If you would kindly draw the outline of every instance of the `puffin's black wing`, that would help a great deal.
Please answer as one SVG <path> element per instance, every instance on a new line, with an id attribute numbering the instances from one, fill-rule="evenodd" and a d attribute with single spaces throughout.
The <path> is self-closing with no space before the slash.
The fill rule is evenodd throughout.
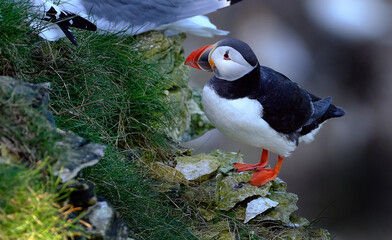
<path id="1" fill-rule="evenodd" d="M 268 67 L 261 66 L 260 87 L 259 97 L 256 99 L 263 105 L 263 119 L 274 129 L 279 132 L 287 134 L 295 133 L 300 130 L 299 135 L 302 136 L 307 134 L 318 127 L 322 123 L 328 119 L 342 116 L 345 114 L 344 110 L 331 104 L 332 98 L 329 97 L 322 99 L 310 93 L 298 86 L 298 85 L 282 74 Z"/>
<path id="2" fill-rule="evenodd" d="M 295 133 L 305 125 L 313 115 L 313 106 L 311 96 L 304 90 L 298 86 L 298 85 L 282 74 L 268 67 L 261 66 L 260 81 L 260 89 L 256 98 L 263 106 L 263 114 L 262 118 L 275 130 L 281 133 L 288 134 Z"/>

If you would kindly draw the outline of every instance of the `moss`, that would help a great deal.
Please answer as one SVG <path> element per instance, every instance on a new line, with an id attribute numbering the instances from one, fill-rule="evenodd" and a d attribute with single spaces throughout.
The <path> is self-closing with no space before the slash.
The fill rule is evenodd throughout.
<path id="1" fill-rule="evenodd" d="M 253 171 L 238 173 L 229 168 L 234 162 L 242 162 L 242 155 L 234 153 L 227 153 L 220 151 L 213 151 L 208 158 L 203 154 L 199 155 L 182 157 L 175 157 L 176 160 L 185 158 L 187 164 L 194 165 L 186 169 L 194 169 L 203 172 L 203 168 L 200 164 L 203 160 L 210 161 L 213 165 L 218 158 L 219 162 L 218 171 L 212 171 L 207 178 L 201 178 L 197 181 L 178 186 L 175 191 L 177 198 L 180 197 L 194 209 L 188 212 L 194 217 L 192 232 L 200 239 L 269 239 L 273 238 L 280 239 L 313 239 L 331 239 L 328 231 L 321 229 L 312 229 L 309 222 L 305 219 L 296 216 L 294 212 L 298 209 L 296 205 L 298 198 L 295 194 L 286 192 L 287 184 L 278 178 L 260 187 L 253 186 L 249 184 Z M 174 167 L 166 166 L 174 170 Z"/>
<path id="2" fill-rule="evenodd" d="M 0 116 L 0 142 L 2 145 L 2 149 L 7 149 L 14 154 L 18 155 L 20 159 L 26 160 L 32 165 L 40 159 L 42 159 L 46 156 L 53 156 L 57 154 L 55 147 L 55 142 L 59 139 L 54 127 L 44 115 L 48 115 L 47 107 L 42 104 L 45 100 L 45 93 L 46 85 L 40 85 L 34 86 L 27 84 L 20 84 L 16 81 L 10 78 L 4 77 L 0 77 Z M 56 161 L 53 157 L 52 161 Z"/>
<path id="3" fill-rule="evenodd" d="M 49 104 L 47 84 L 39 84 L 21 83 L 11 78 L 0 76 L 0 113 L 2 117 L 0 120 L 0 139 L 1 153 L 0 158 L 3 162 L 14 163 L 27 163 L 32 169 L 44 156 L 50 156 L 51 169 L 65 182 L 76 176 L 79 171 L 84 167 L 94 165 L 103 156 L 105 147 L 101 145 L 87 142 L 86 140 L 71 133 L 59 130 L 55 127 L 52 114 L 48 110 L 48 102 Z"/>
<path id="4" fill-rule="evenodd" d="M 195 235 L 199 238 L 197 239 L 206 240 L 218 239 L 225 240 L 230 240 L 235 239 L 233 234 L 231 232 L 229 223 L 226 221 L 222 221 L 220 222 L 207 224 L 207 228 L 206 229 L 198 230 L 194 230 Z"/>
<path id="5" fill-rule="evenodd" d="M 187 105 L 191 120 L 190 121 L 190 126 L 185 133 L 182 139 L 183 141 L 187 141 L 195 138 L 202 135 L 209 130 L 213 129 L 214 127 L 210 122 L 203 111 L 202 110 L 201 95 L 202 97 L 202 89 L 191 89 L 192 94 L 192 98 L 188 103 Z"/>
<path id="6" fill-rule="evenodd" d="M 58 193 L 57 187 L 59 182 L 54 179 L 48 181 L 42 178 L 40 171 L 46 164 L 45 162 L 34 171 L 18 166 L 0 164 L 0 235 L 4 240 L 11 239 L 38 239 L 65 239 L 73 235 L 80 235 L 80 228 L 75 227 L 75 221 L 67 221 L 69 213 L 63 212 L 57 204 L 57 200 L 62 192 Z"/>
<path id="7" fill-rule="evenodd" d="M 188 87 L 189 75 L 189 68 L 184 65 L 184 51 L 181 45 L 185 38 L 184 34 L 168 37 L 164 36 L 162 33 L 152 31 L 143 34 L 137 37 L 133 47 L 145 58 L 145 62 L 153 65 L 158 72 L 164 76 L 164 85 L 165 93 L 168 97 L 171 106 L 176 114 L 172 116 L 172 124 L 168 125 L 165 132 L 168 136 L 176 140 L 180 139 L 184 133 L 189 127 L 191 114 L 190 116 L 189 106 L 192 94 Z"/>
<path id="8" fill-rule="evenodd" d="M 158 179 L 165 181 L 171 182 L 184 183 L 188 183 L 188 181 L 185 177 L 184 174 L 177 170 L 163 163 L 159 162 L 153 162 L 151 165 L 150 169 L 152 177 Z"/>
<path id="9" fill-rule="evenodd" d="M 268 194 L 271 183 L 267 183 L 261 187 L 258 187 L 248 184 L 252 175 L 252 173 L 245 172 L 245 173 L 224 177 L 220 175 L 218 178 L 218 182 L 216 192 L 216 200 L 218 203 L 218 208 L 222 210 L 229 210 L 235 206 L 238 203 L 250 197 L 256 196 L 260 196 L 264 197 Z"/>
<path id="10" fill-rule="evenodd" d="M 221 164 L 218 158 L 210 155 L 204 154 L 199 154 L 192 156 L 176 157 L 175 160 L 177 163 L 175 169 L 180 172 L 183 173 L 186 179 L 191 181 L 194 180 L 201 181 L 206 180 L 217 171 Z"/>
<path id="11" fill-rule="evenodd" d="M 133 233 L 136 239 L 194 239 L 193 235 L 187 228 L 185 224 L 189 220 L 184 216 L 182 207 L 173 208 L 165 195 L 162 196 L 158 191 L 152 188 L 153 182 L 147 180 L 147 173 L 136 167 L 136 161 L 132 161 L 131 158 L 127 157 L 123 154 L 118 152 L 112 147 L 108 147 L 105 157 L 95 166 L 84 170 L 84 177 L 90 179 L 97 187 L 97 193 L 104 196 L 107 200 L 111 202 L 119 213 L 121 218 L 124 219 Z"/>

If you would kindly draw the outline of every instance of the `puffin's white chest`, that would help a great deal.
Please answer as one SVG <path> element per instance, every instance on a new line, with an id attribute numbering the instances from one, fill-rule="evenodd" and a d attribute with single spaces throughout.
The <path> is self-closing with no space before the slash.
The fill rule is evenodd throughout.
<path id="1" fill-rule="evenodd" d="M 290 141 L 283 135 L 271 128 L 267 122 L 262 119 L 262 115 L 263 109 L 261 104 L 257 100 L 253 100 L 248 98 L 244 98 L 232 100 L 225 99 L 218 96 L 214 90 L 210 86 L 206 85 L 203 90 L 202 102 L 204 111 L 206 115 L 214 126 L 223 133 L 236 140 L 256 147 L 261 147 L 285 157 L 289 155 L 291 151 L 295 150 L 296 146 L 294 142 Z"/>

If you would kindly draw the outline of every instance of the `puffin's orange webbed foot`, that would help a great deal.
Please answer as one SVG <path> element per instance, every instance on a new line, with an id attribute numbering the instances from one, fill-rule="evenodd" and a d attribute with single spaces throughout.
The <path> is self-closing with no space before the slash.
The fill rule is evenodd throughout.
<path id="1" fill-rule="evenodd" d="M 259 171 L 255 171 L 249 183 L 252 185 L 257 186 L 261 186 L 265 184 L 270 181 L 274 180 L 277 176 L 280 170 L 280 168 L 284 158 L 280 156 L 279 156 L 277 165 L 276 165 L 274 169 L 260 169 Z"/>
<path id="2" fill-rule="evenodd" d="M 268 162 L 268 150 L 263 149 L 260 161 L 258 164 L 253 164 L 235 163 L 233 165 L 234 169 L 237 173 L 238 172 L 253 170 L 257 170 L 266 166 Z"/>

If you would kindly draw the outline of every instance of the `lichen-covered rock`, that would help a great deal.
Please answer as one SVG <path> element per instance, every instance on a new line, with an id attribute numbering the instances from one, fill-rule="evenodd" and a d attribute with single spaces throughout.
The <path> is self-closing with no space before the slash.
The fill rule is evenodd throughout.
<path id="1" fill-rule="evenodd" d="M 0 99 L 3 108 L 7 108 L 9 104 L 18 102 L 20 104 L 30 107 L 34 109 L 42 115 L 48 120 L 50 124 L 54 124 L 52 113 L 48 110 L 49 98 L 48 92 L 51 84 L 47 83 L 34 84 L 25 82 L 21 82 L 17 80 L 7 76 L 0 76 Z"/>
<path id="2" fill-rule="evenodd" d="M 206 205 L 211 209 L 215 211 L 216 204 L 216 195 L 215 197 L 217 183 L 216 178 L 212 178 L 208 180 L 200 182 L 199 184 L 192 186 L 192 188 L 186 189 L 186 190 L 182 196 L 183 198 L 184 199 L 190 202 L 195 202 L 202 203 Z"/>
<path id="3" fill-rule="evenodd" d="M 241 154 L 235 153 L 228 153 L 217 150 L 210 153 L 193 156 L 175 157 L 173 163 L 177 162 L 176 168 L 158 162 L 160 168 L 168 168 L 172 171 L 178 170 L 189 180 L 189 184 L 181 185 L 177 193 L 181 194 L 181 199 L 196 207 L 197 216 L 204 219 L 203 224 L 198 224 L 192 228 L 195 235 L 200 239 L 240 239 L 239 233 L 232 229 L 238 226 L 230 223 L 237 220 L 244 222 L 243 229 L 248 229 L 247 237 L 253 235 L 262 239 L 270 239 L 277 235 L 279 239 L 331 239 L 327 230 L 314 230 L 310 228 L 308 220 L 296 216 L 294 212 L 298 209 L 296 205 L 298 198 L 295 194 L 286 192 L 287 184 L 279 178 L 267 183 L 263 186 L 259 187 L 248 184 L 254 172 L 250 171 L 238 173 L 233 171 L 232 163 L 243 162 Z M 207 168 L 211 170 L 204 172 L 200 168 Z M 173 181 L 173 177 L 169 177 L 169 181 Z M 210 169 L 210 165 L 215 166 Z M 165 174 L 169 176 L 174 174 Z"/>
<path id="4" fill-rule="evenodd" d="M 202 135 L 209 130 L 214 128 L 214 127 L 209 120 L 205 114 L 202 110 L 201 97 L 202 93 L 202 89 L 191 89 L 192 93 L 192 98 L 188 103 L 188 110 L 191 117 L 190 121 L 190 125 L 186 132 L 184 134 L 181 139 L 183 141 L 188 141 L 193 139 Z"/>
<path id="5" fill-rule="evenodd" d="M 219 158 L 209 155 L 203 154 L 199 154 L 194 156 L 176 157 L 175 159 L 177 162 L 175 169 L 183 174 L 187 180 L 200 180 L 198 181 L 206 180 L 214 173 L 217 171 L 221 164 Z"/>
<path id="6" fill-rule="evenodd" d="M 245 217 L 244 223 L 246 223 L 258 215 L 273 207 L 276 207 L 279 203 L 268 198 L 262 197 L 255 199 L 248 203 L 246 208 Z"/>
<path id="7" fill-rule="evenodd" d="M 233 208 L 237 203 L 241 202 L 250 197 L 258 196 L 263 197 L 268 194 L 271 183 L 267 183 L 261 187 L 257 187 L 249 184 L 249 182 L 252 176 L 252 172 L 242 172 L 244 173 L 235 174 L 225 177 L 221 174 L 217 175 L 218 180 L 216 194 L 217 208 L 221 210 L 229 210 Z"/>
<path id="8" fill-rule="evenodd" d="M 224 240 L 232 240 L 236 239 L 234 234 L 232 233 L 231 232 L 229 223 L 226 221 L 220 221 L 222 222 L 214 223 L 207 223 L 206 227 L 202 229 L 194 229 L 193 232 L 195 236 L 199 239 L 204 240 L 211 240 L 215 239 Z"/>
<path id="9" fill-rule="evenodd" d="M 233 152 L 224 152 L 219 150 L 215 150 L 209 153 L 209 154 L 218 158 L 221 164 L 220 169 L 219 167 L 219 172 L 225 175 L 231 175 L 235 172 L 232 171 L 234 170 L 233 165 L 235 163 L 243 163 L 243 159 L 242 154 Z"/>
<path id="10" fill-rule="evenodd" d="M 58 151 L 62 153 L 57 162 L 53 164 L 54 174 L 60 176 L 63 183 L 73 178 L 84 168 L 95 165 L 104 155 L 106 147 L 102 145 L 90 142 L 80 137 L 73 133 L 57 129 L 61 140 L 56 142 L 54 148 Z"/>
<path id="11" fill-rule="evenodd" d="M 19 159 L 23 159 L 31 165 L 45 157 L 50 156 L 51 160 L 52 169 L 55 175 L 59 175 L 62 181 L 65 182 L 76 176 L 81 169 L 96 164 L 103 157 L 106 146 L 89 142 L 73 133 L 60 130 L 55 127 L 53 117 L 51 113 L 48 109 L 49 99 L 48 90 L 49 84 L 35 84 L 20 82 L 14 79 L 7 77 L 0 77 L 0 99 L 1 113 L 2 117 L 0 121 L 0 144 L 2 148 L 2 153 L 7 153 L 8 156 L 17 155 Z"/>
<path id="12" fill-rule="evenodd" d="M 176 141 L 180 140 L 186 129 L 188 129 L 190 125 L 190 113 L 188 109 L 188 101 L 191 101 L 189 91 L 185 85 L 181 87 L 177 87 L 173 89 L 164 91 L 167 96 L 168 96 L 169 102 L 172 106 L 174 112 L 180 113 L 173 119 L 172 119 L 174 123 L 166 128 L 166 134 Z"/>
<path id="13" fill-rule="evenodd" d="M 92 206 L 88 208 L 83 217 L 91 226 L 86 228 L 86 231 L 89 236 L 88 240 L 89 239 L 109 239 L 128 240 L 129 232 L 128 228 L 123 221 L 119 218 L 117 214 L 107 201 L 101 200 Z"/>
<path id="14" fill-rule="evenodd" d="M 164 94 L 166 94 L 175 112 L 180 113 L 173 119 L 174 123 L 166 129 L 166 134 L 175 140 L 179 140 L 184 133 L 189 128 L 190 122 L 189 104 L 192 95 L 188 86 L 189 76 L 189 69 L 184 64 L 185 59 L 183 52 L 182 44 L 185 38 L 184 34 L 177 35 L 169 37 L 160 32 L 155 31 L 151 31 L 137 36 L 135 40 L 134 48 L 146 59 L 146 62 L 155 65 L 155 69 L 165 77 L 165 89 Z"/>
<path id="15" fill-rule="evenodd" d="M 260 215 L 254 219 L 257 221 L 279 221 L 285 224 L 290 224 L 290 215 L 299 208 L 296 205 L 296 204 L 298 200 L 298 196 L 292 193 L 282 192 L 270 192 L 269 198 L 274 201 L 278 202 L 278 205 L 266 214 Z"/>
<path id="16" fill-rule="evenodd" d="M 155 162 L 151 164 L 150 169 L 151 174 L 154 178 L 165 181 L 172 182 L 186 183 L 188 182 L 183 173 L 163 163 L 159 162 Z"/>
<path id="17" fill-rule="evenodd" d="M 63 212 L 70 219 L 78 219 L 74 222 L 86 230 L 79 239 L 128 239 L 129 231 L 126 225 L 118 216 L 110 205 L 105 201 L 96 197 L 93 184 L 74 179 L 82 168 L 96 164 L 104 156 L 105 146 L 89 142 L 73 133 L 56 129 L 52 114 L 48 109 L 49 100 L 48 91 L 48 84 L 38 84 L 24 83 L 8 77 L 0 77 L 0 162 L 11 164 L 26 164 L 33 169 L 41 164 L 43 159 L 48 159 L 46 161 L 54 175 L 59 177 L 63 183 L 62 188 L 73 189 L 58 198 Z"/>
<path id="18" fill-rule="evenodd" d="M 295 214 L 291 214 L 290 219 L 290 223 L 286 226 L 295 227 L 305 227 L 310 225 L 309 219 L 308 221 L 306 218 L 296 216 Z"/>

